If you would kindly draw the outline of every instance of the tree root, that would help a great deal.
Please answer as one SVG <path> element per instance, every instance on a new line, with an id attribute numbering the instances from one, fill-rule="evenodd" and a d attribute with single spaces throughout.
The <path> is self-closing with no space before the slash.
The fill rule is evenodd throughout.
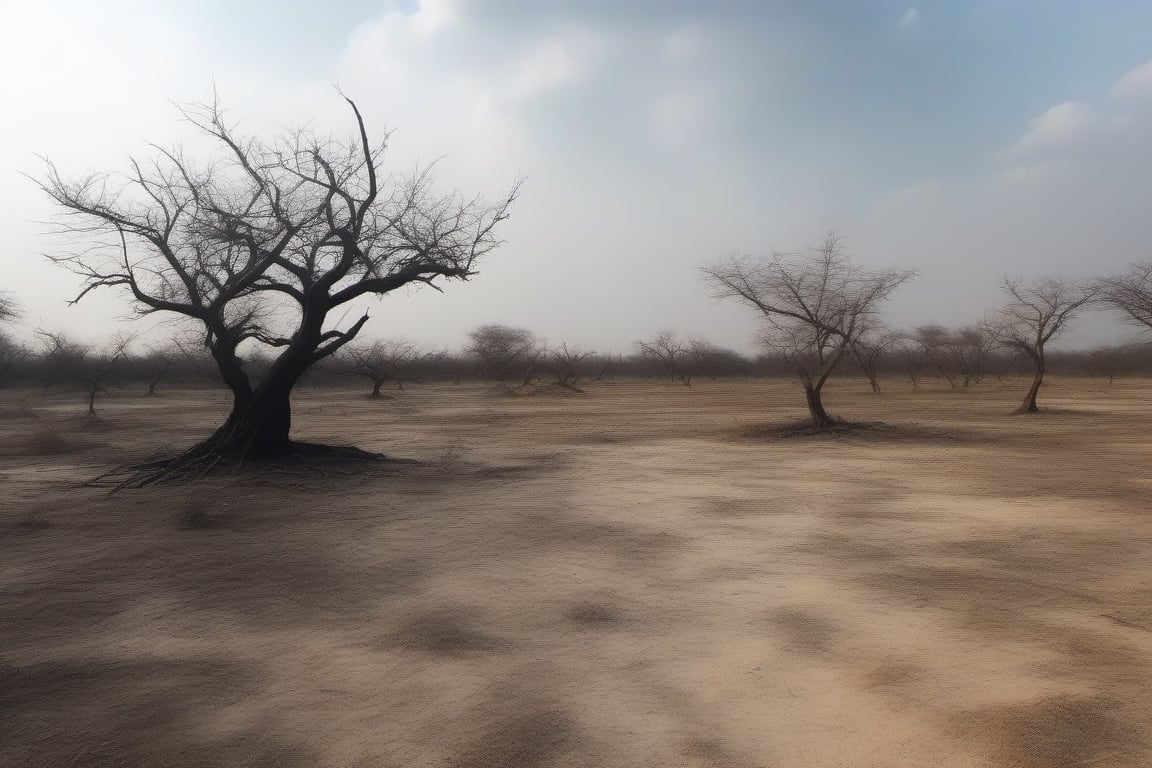
<path id="1" fill-rule="evenodd" d="M 119 466 L 88 481 L 85 485 L 110 488 L 110 494 L 127 489 L 137 489 L 167 482 L 196 482 L 211 473 L 228 470 L 235 474 L 247 471 L 256 474 L 281 471 L 288 468 L 306 471 L 348 471 L 387 461 L 406 463 L 415 463 L 403 460 L 389 459 L 384 455 L 349 446 L 339 446 L 293 441 L 275 455 L 252 457 L 236 452 L 213 450 L 211 446 L 202 443 L 174 457 Z"/>

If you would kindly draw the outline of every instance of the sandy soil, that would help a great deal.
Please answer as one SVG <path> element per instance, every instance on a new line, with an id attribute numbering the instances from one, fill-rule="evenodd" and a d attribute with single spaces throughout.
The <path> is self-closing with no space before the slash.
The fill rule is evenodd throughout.
<path id="1" fill-rule="evenodd" d="M 0 754 L 2 766 L 376 766 L 803 767 L 1148 766 L 1152 760 L 1152 381 L 1053 381 L 1041 395 L 1052 412 L 1030 417 L 1007 415 L 1022 394 L 1019 382 L 970 392 L 912 391 L 896 380 L 878 398 L 856 379 L 834 383 L 827 400 L 833 412 L 887 424 L 850 437 L 786 437 L 764 426 L 799 417 L 800 394 L 792 382 L 701 382 L 691 389 L 662 383 L 597 382 L 582 395 L 503 396 L 477 385 L 411 387 L 392 400 L 370 401 L 359 392 L 308 391 L 297 399 L 297 437 L 357 445 L 422 462 L 361 471 L 265 472 L 114 494 L 82 483 L 117 463 L 183 446 L 209 430 L 224 406 L 219 393 L 120 394 L 104 403 L 102 423 L 86 423 L 76 396 L 0 395 Z"/>

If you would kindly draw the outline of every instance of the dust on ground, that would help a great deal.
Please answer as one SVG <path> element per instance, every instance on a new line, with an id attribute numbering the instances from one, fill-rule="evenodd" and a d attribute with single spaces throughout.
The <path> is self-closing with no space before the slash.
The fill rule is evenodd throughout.
<path id="1" fill-rule="evenodd" d="M 90 421 L 75 396 L 5 393 L 0 400 L 0 694 L 0 765 L 18 766 L 644 767 L 1128 767 L 1152 765 L 1152 381 L 1055 380 L 1042 392 L 1049 414 L 1012 416 L 1022 383 L 1004 382 L 963 393 L 887 382 L 885 395 L 872 396 L 863 380 L 832 383 L 829 409 L 873 426 L 859 434 L 782 436 L 768 428 L 801 417 L 802 395 L 790 381 L 594 382 L 582 393 L 505 397 L 477 384 L 410 386 L 390 400 L 369 400 L 357 391 L 304 390 L 296 400 L 296 436 L 346 444 L 418 461 L 362 471 L 270 472 L 108 494 L 83 482 L 115 465 L 179 450 L 207 432 L 226 408 L 219 392 L 116 393 Z"/>

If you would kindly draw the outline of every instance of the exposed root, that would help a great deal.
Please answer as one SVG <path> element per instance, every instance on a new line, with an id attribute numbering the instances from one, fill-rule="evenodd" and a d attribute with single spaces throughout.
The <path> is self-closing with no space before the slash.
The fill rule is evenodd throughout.
<path id="1" fill-rule="evenodd" d="M 324 473 L 356 471 L 385 461 L 400 462 L 405 460 L 389 459 L 382 454 L 367 451 L 351 446 L 336 446 L 302 442 L 291 442 L 284 451 L 272 456 L 246 457 L 240 454 L 212 450 L 204 444 L 199 444 L 178 456 L 117 467 L 89 481 L 86 485 L 110 487 L 110 494 L 126 489 L 138 489 L 165 482 L 195 482 L 214 472 L 229 471 L 235 474 L 246 472 L 257 474 L 282 471 L 290 468 L 308 472 L 317 471 Z"/>

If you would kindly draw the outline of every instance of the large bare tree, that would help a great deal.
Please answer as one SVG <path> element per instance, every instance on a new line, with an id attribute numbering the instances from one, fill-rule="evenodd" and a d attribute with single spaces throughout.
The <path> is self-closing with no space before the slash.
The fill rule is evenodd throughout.
<path id="1" fill-rule="evenodd" d="M 822 390 L 830 375 L 868 328 L 874 327 L 880 306 L 900 286 L 915 276 L 915 271 L 894 269 L 872 271 L 859 268 L 848 255 L 838 234 L 829 233 L 821 244 L 802 254 L 775 252 L 765 257 L 735 255 L 726 261 L 703 268 L 705 276 L 720 298 L 733 298 L 755 309 L 765 320 L 764 343 L 785 355 L 802 382 L 812 425 L 819 429 L 829 428 L 837 422 L 827 412 L 822 401 Z"/>
<path id="2" fill-rule="evenodd" d="M 478 260 L 498 245 L 497 226 L 506 219 L 517 188 L 495 204 L 436 191 L 429 168 L 406 174 L 384 174 L 381 165 L 388 137 L 373 141 L 355 102 L 345 98 L 357 128 L 348 140 L 320 135 L 305 129 L 287 132 L 270 141 L 240 134 L 216 102 L 183 110 L 184 116 L 217 147 L 217 154 L 204 162 L 193 161 L 180 148 L 159 148 L 150 160 L 131 160 L 127 175 L 118 179 L 106 174 L 67 178 L 50 161 L 40 186 L 60 206 L 62 231 L 84 238 L 83 249 L 52 257 L 85 278 L 78 300 L 97 288 L 125 290 L 140 313 L 174 313 L 200 324 L 204 341 L 232 395 L 232 411 L 213 435 L 180 458 L 263 457 L 316 448 L 291 442 L 291 392 L 306 370 L 353 340 L 370 318 L 365 311 L 349 323 L 336 311 L 352 307 L 359 298 L 387 294 L 399 288 L 473 276 Z M 277 352 L 264 376 L 255 382 L 241 361 L 241 345 L 254 345 Z"/>
<path id="3" fill-rule="evenodd" d="M 1002 285 L 1009 298 L 996 318 L 987 323 L 988 331 L 999 344 L 1024 356 L 1032 362 L 1034 371 L 1033 380 L 1018 411 L 1020 413 L 1038 412 L 1037 397 L 1043 382 L 1046 366 L 1046 345 L 1056 336 L 1064 330 L 1083 308 L 1095 300 L 1099 293 L 1099 286 L 1079 284 L 1055 278 L 1044 278 L 1029 284 L 1006 277 Z"/>

